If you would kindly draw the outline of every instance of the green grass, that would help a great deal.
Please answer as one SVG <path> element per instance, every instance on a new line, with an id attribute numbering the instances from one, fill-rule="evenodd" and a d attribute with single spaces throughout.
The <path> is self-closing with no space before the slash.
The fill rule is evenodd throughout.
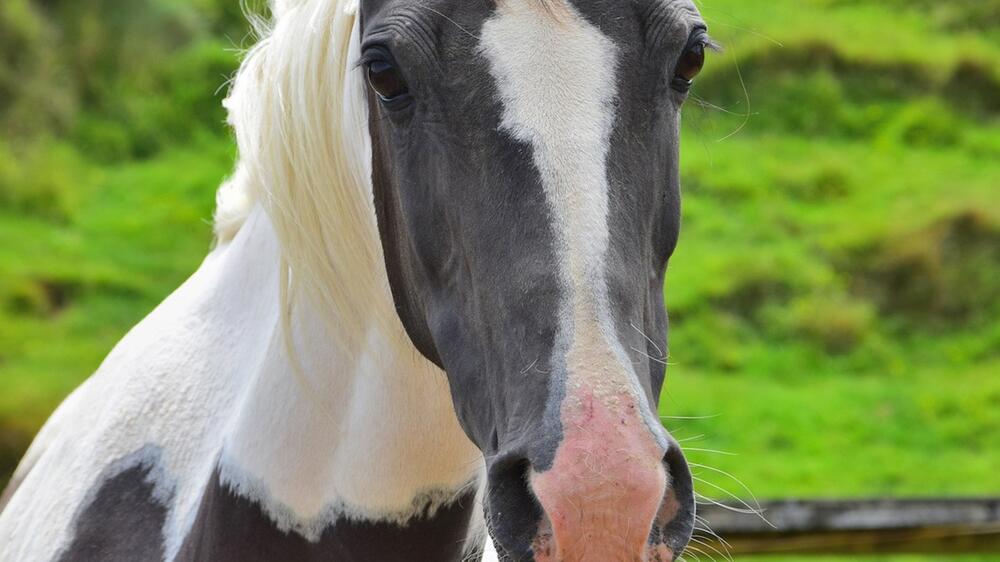
<path id="1" fill-rule="evenodd" d="M 665 423 L 690 450 L 690 461 L 709 467 L 694 472 L 707 483 L 702 492 L 718 498 L 731 492 L 743 498 L 748 494 L 736 477 L 759 497 L 815 496 L 820 497 L 867 496 L 941 496 L 995 493 L 1000 485 L 996 471 L 1000 438 L 1000 377 L 990 376 L 1000 370 L 1000 359 L 980 365 L 958 369 L 948 367 L 918 368 L 901 375 L 870 373 L 834 374 L 806 373 L 793 377 L 774 377 L 765 372 L 727 376 L 676 367 L 664 397 Z"/>
<path id="2" fill-rule="evenodd" d="M 726 52 L 713 55 L 685 111 L 683 135 L 684 221 L 681 245 L 671 263 L 665 294 L 671 314 L 671 364 L 661 412 L 667 425 L 688 447 L 703 494 L 713 497 L 788 497 L 994 495 L 1000 492 L 1000 210 L 1000 4 L 995 0 L 884 0 L 700 0 L 699 5 Z M 209 247 L 213 191 L 232 165 L 231 141 L 196 127 L 157 134 L 159 123 L 177 121 L 163 100 L 137 101 L 139 87 L 125 90 L 127 114 L 84 113 L 75 127 L 21 145 L 0 142 L 0 481 L 57 402 L 93 370 L 121 335 L 193 271 Z M 202 122 L 219 119 L 204 102 L 227 59 L 211 53 L 223 42 L 204 38 L 199 44 L 179 46 L 166 66 L 168 90 Z M 924 557 L 893 557 L 896 562 L 916 562 Z"/>
<path id="3" fill-rule="evenodd" d="M 5 476 L 31 436 L 63 397 L 89 375 L 123 334 L 194 270 L 210 246 L 213 187 L 228 173 L 233 157 L 229 140 L 205 138 L 185 148 L 167 151 L 154 160 L 111 167 L 87 167 L 71 186 L 76 202 L 72 213 L 59 223 L 20 214 L 0 212 L 0 386 L 0 470 Z"/>
<path id="4" fill-rule="evenodd" d="M 951 92 L 956 69 L 974 59 L 985 71 L 984 90 L 996 94 L 1000 49 L 981 34 L 947 28 L 948 17 L 871 2 L 772 2 L 766 7 L 736 1 L 706 0 L 701 4 L 714 31 L 730 49 L 710 65 L 685 118 L 683 168 L 685 183 L 684 233 L 670 267 L 665 295 L 672 315 L 671 364 L 662 415 L 710 417 L 692 420 L 666 419 L 680 435 L 699 436 L 693 447 L 728 451 L 739 456 L 692 452 L 695 461 L 734 475 L 760 496 L 931 495 L 1000 493 L 1000 266 L 1000 209 L 995 202 L 1000 172 L 1000 109 L 975 89 Z M 705 468 L 703 493 L 714 496 L 748 493 L 730 477 Z M 927 79 L 919 89 L 909 82 L 915 76 Z M 700 99 L 726 111 L 698 105 Z"/>
<path id="5" fill-rule="evenodd" d="M 902 9 L 903 3 L 830 1 L 757 3 L 705 0 L 701 4 L 714 33 L 728 48 L 711 62 L 685 115 L 683 168 L 685 183 L 684 233 L 664 290 L 672 317 L 670 369 L 660 414 L 688 449 L 702 494 L 713 497 L 820 497 L 994 495 L 1000 492 L 1000 209 L 995 203 L 1000 173 L 1000 52 L 995 23 L 984 30 L 958 24 L 961 7 L 979 7 L 980 3 L 952 3 L 947 10 Z M 900 561 L 927 560 L 921 557 L 891 557 Z"/>

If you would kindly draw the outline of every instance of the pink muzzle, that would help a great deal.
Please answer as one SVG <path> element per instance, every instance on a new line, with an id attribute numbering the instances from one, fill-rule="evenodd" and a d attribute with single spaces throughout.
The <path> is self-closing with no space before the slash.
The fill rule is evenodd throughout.
<path id="1" fill-rule="evenodd" d="M 530 486 L 547 516 L 533 544 L 537 562 L 671 562 L 675 555 L 665 545 L 649 545 L 650 532 L 655 522 L 676 509 L 669 505 L 674 495 L 667 492 L 669 478 L 663 462 L 665 452 L 657 442 L 642 416 L 634 398 L 627 395 L 597 398 L 590 392 L 581 392 L 567 398 L 562 411 L 563 439 L 556 452 L 551 468 L 542 473 L 530 473 Z"/>

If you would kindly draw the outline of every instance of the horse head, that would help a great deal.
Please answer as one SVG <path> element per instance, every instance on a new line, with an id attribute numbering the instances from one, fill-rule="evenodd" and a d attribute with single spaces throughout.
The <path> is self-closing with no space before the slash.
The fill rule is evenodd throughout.
<path id="1" fill-rule="evenodd" d="M 416 349 L 446 372 L 460 425 L 487 458 L 486 517 L 499 552 L 512 560 L 565 561 L 661 561 L 679 557 L 693 530 L 694 506 L 691 475 L 676 441 L 662 428 L 657 414 L 667 352 L 663 288 L 665 268 L 678 239 L 680 202 L 678 168 L 680 109 L 709 44 L 705 26 L 691 0 L 499 0 L 495 3 L 460 0 L 363 0 L 360 4 L 359 63 L 366 74 L 373 189 L 385 263 L 398 314 Z"/>

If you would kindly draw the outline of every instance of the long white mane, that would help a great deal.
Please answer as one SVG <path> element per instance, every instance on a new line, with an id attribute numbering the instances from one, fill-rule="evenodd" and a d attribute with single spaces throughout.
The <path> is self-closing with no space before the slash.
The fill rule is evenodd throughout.
<path id="1" fill-rule="evenodd" d="M 273 22 L 259 30 L 263 38 L 246 54 L 226 103 L 239 151 L 239 162 L 233 175 L 219 190 L 215 224 L 217 244 L 224 244 L 233 238 L 255 205 L 263 205 L 279 237 L 283 254 L 285 314 L 290 315 L 294 295 L 301 293 L 309 303 L 330 312 L 329 320 L 340 326 L 365 325 L 382 310 L 373 310 L 371 289 L 385 289 L 385 274 L 372 199 L 370 163 L 371 151 L 362 76 L 355 67 L 358 51 L 357 0 L 272 0 Z M 336 342 L 346 349 L 355 348 L 355 341 Z M 363 337 L 363 331 L 339 330 Z"/>

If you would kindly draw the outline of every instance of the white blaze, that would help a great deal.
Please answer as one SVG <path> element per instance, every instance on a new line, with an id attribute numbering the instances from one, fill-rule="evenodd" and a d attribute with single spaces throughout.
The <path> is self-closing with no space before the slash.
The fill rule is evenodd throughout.
<path id="1" fill-rule="evenodd" d="M 537 0 L 505 0 L 482 29 L 481 50 L 489 61 L 503 107 L 501 128 L 517 140 L 530 144 L 552 216 L 561 277 L 566 293 L 561 312 L 561 339 L 569 344 L 565 363 L 568 370 L 567 395 L 571 400 L 575 390 L 585 388 L 608 403 L 626 394 L 643 403 L 631 362 L 619 343 L 610 309 L 605 271 L 609 242 L 609 184 L 607 174 L 607 162 L 615 115 L 617 48 L 613 42 L 580 15 L 570 3 L 557 3 L 548 14 Z M 647 411 L 645 418 L 659 437 L 663 432 Z"/>

